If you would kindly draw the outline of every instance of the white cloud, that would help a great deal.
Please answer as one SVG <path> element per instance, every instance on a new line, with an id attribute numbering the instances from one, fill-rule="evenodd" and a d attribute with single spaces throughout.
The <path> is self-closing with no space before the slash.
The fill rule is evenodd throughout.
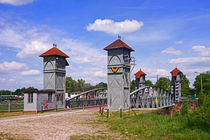
<path id="1" fill-rule="evenodd" d="M 21 51 L 17 53 L 17 57 L 21 58 L 25 58 L 35 56 L 37 57 L 41 54 L 46 51 L 50 48 L 49 44 L 46 44 L 40 41 L 36 40 L 37 41 L 32 41 L 26 44 L 25 46 L 26 47 L 21 50 Z"/>
<path id="2" fill-rule="evenodd" d="M 0 0 L 0 3 L 4 4 L 8 4 L 12 5 L 17 6 L 28 4 L 33 2 L 35 0 Z"/>
<path id="3" fill-rule="evenodd" d="M 38 75 L 42 73 L 38 70 L 26 70 L 28 71 L 24 71 L 20 72 L 20 74 L 25 76 Z"/>
<path id="4" fill-rule="evenodd" d="M 10 23 L 10 22 L 3 19 L 0 19 L 0 20 L 2 24 L 0 24 L 0 45 L 2 45 L 13 48 L 17 49 L 17 51 L 19 51 L 16 56 L 20 58 L 31 58 L 35 56 L 37 57 L 38 56 L 45 51 L 50 48 L 50 45 L 55 39 L 52 33 L 52 35 L 51 36 L 51 32 L 55 32 L 53 33 L 55 34 L 59 33 L 55 30 L 50 30 L 46 27 L 43 26 L 35 27 L 29 25 L 24 22 L 18 23 L 20 22 L 14 23 Z"/>
<path id="5" fill-rule="evenodd" d="M 112 20 L 108 19 L 103 19 L 105 20 L 100 19 L 96 19 L 94 23 L 90 23 L 87 27 L 87 30 L 90 31 L 102 31 L 106 33 L 114 34 L 127 33 L 134 32 L 138 30 L 143 26 L 143 22 L 142 21 L 130 20 L 125 20 L 121 22 L 116 22 Z"/>
<path id="6" fill-rule="evenodd" d="M 176 64 L 182 63 L 187 64 L 202 63 L 206 62 L 210 62 L 210 57 L 188 57 L 186 58 L 178 58 L 169 60 L 169 63 Z"/>
<path id="7" fill-rule="evenodd" d="M 169 47 L 169 48 L 164 49 L 166 50 L 162 50 L 162 53 L 172 54 L 176 55 L 180 55 L 182 52 L 179 50 L 174 49 L 173 47 Z"/>
<path id="8" fill-rule="evenodd" d="M 90 44 L 79 42 L 78 41 L 66 38 L 67 39 L 62 39 L 61 42 L 58 42 L 61 44 L 61 48 L 63 51 L 64 49 L 66 53 L 70 55 L 72 61 L 77 64 L 86 64 L 95 65 L 99 67 L 103 67 L 106 66 L 107 56 L 106 57 L 105 52 L 101 52 L 104 50 L 99 50 L 92 47 L 91 44 Z"/>
<path id="9" fill-rule="evenodd" d="M 15 61 L 11 61 L 13 62 L 4 62 L 0 64 L 0 71 L 3 72 L 7 73 L 18 70 L 27 69 L 28 69 L 28 66 L 27 65 L 23 63 L 19 63 Z"/>
<path id="10" fill-rule="evenodd" d="M 174 44 L 180 44 L 178 45 L 183 44 L 183 41 L 182 40 L 178 40 L 180 41 L 175 41 Z"/>
<path id="11" fill-rule="evenodd" d="M 20 33 L 22 32 L 19 33 L 15 30 L 9 27 L 3 27 L 2 29 L 1 27 L 0 34 L 0 44 L 10 46 L 12 46 L 16 48 L 22 48 L 24 45 L 24 41 L 25 43 L 24 39 L 23 34 Z"/>
<path id="12" fill-rule="evenodd" d="M 200 54 L 198 55 L 205 56 L 210 56 L 210 48 L 208 48 L 204 46 L 193 46 L 192 49 L 197 52 Z"/>

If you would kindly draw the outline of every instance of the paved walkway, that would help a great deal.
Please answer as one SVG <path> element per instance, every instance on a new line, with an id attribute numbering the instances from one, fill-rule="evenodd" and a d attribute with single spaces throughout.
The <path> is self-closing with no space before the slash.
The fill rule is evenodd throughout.
<path id="1" fill-rule="evenodd" d="M 96 110 L 76 110 L 68 112 L 60 112 L 45 114 L 40 114 L 29 116 L 22 116 L 4 119 L 0 119 L 0 133 L 6 134 L 10 134 L 16 138 L 23 138 L 39 140 L 63 140 L 68 139 L 73 135 L 82 135 L 86 134 L 90 135 L 94 135 L 98 133 L 98 131 L 102 131 L 106 129 L 105 127 L 94 124 L 87 123 L 87 122 L 91 122 L 97 119 L 97 116 L 93 113 L 99 110 L 98 109 Z"/>
<path id="2" fill-rule="evenodd" d="M 7 119 L 4 118 L 0 120 L 0 123 L 5 122 L 16 121 L 21 120 L 34 119 L 48 117 L 54 116 L 58 116 L 67 114 L 80 112 L 83 111 L 83 110 L 75 110 L 76 111 L 66 112 L 60 112 L 54 113 L 50 114 L 52 113 L 48 114 L 36 114 L 32 116 L 23 116 L 25 117 L 21 116 L 13 118 L 5 118 Z M 88 110 L 84 110 L 85 111 L 86 111 Z"/>

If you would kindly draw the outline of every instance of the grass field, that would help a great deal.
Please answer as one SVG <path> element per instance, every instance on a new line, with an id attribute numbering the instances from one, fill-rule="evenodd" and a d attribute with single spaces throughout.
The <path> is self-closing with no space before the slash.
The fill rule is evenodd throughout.
<path id="1" fill-rule="evenodd" d="M 22 103 L 11 103 L 10 106 L 10 111 L 22 111 L 24 107 L 24 104 Z M 8 104 L 0 104 L 0 112 L 7 111 L 8 111 L 8 106 L 9 108 Z"/>
<path id="2" fill-rule="evenodd" d="M 122 119 L 118 116 L 120 116 L 119 112 L 114 112 L 111 117 L 107 119 L 105 115 L 100 117 L 102 118 L 96 123 L 103 124 L 108 124 L 110 131 L 115 132 L 119 132 L 124 135 L 130 139 L 204 139 L 209 140 L 210 138 L 210 128 L 206 127 L 192 127 L 188 125 L 188 121 L 185 117 L 181 116 L 172 116 L 174 117 L 160 115 L 153 113 L 149 113 L 143 114 L 136 111 L 136 113 L 132 112 L 128 113 L 123 113 L 123 117 Z"/>

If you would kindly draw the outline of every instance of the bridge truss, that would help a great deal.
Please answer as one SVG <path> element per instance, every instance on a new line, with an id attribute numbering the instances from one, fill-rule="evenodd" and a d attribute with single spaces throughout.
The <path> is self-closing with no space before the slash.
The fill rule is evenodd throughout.
<path id="1" fill-rule="evenodd" d="M 145 86 L 147 87 L 142 87 L 136 90 L 131 93 L 130 94 L 130 104 L 131 108 L 162 108 L 172 106 L 174 105 L 174 96 L 167 90 L 163 88 L 155 86 Z"/>
<path id="2" fill-rule="evenodd" d="M 175 105 L 174 98 L 173 94 L 169 91 L 163 88 L 155 86 L 145 86 L 147 87 L 142 87 L 130 93 L 130 107 L 133 108 L 162 108 L 169 107 Z M 77 95 L 74 97 L 70 98 L 69 103 L 68 103 L 70 108 L 84 108 L 95 107 L 100 106 L 107 105 L 107 89 L 105 88 L 99 88 L 95 89 L 83 92 L 81 94 Z"/>
<path id="3" fill-rule="evenodd" d="M 84 108 L 100 106 L 107 105 L 107 93 L 106 88 L 96 88 L 98 89 L 94 89 L 83 92 L 82 93 L 77 95 L 74 97 L 70 98 L 69 103 L 68 102 L 67 100 L 67 104 L 69 104 L 69 107 L 72 108 Z"/>

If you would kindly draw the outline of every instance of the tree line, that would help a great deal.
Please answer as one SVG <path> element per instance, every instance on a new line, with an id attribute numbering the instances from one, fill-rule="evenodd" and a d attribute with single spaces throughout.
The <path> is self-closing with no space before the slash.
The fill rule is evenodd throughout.
<path id="1" fill-rule="evenodd" d="M 66 77 L 66 91 L 67 93 L 76 92 L 81 92 L 89 90 L 96 88 L 106 88 L 107 86 L 107 84 L 103 82 L 101 82 L 97 84 L 94 86 L 89 83 L 86 83 L 86 81 L 82 79 L 75 80 L 71 77 Z M 197 94 L 201 93 L 201 83 L 202 81 L 202 85 L 203 93 L 208 94 L 210 94 L 210 71 L 206 71 L 208 72 L 202 73 L 196 76 L 195 81 L 193 85 L 195 87 L 196 91 Z M 160 77 L 156 82 L 154 85 L 151 80 L 146 80 L 145 85 L 148 86 L 153 86 L 153 85 L 161 87 L 166 89 L 170 91 L 171 89 L 171 80 L 165 77 Z M 17 89 L 13 92 L 14 91 L 4 90 L 0 90 L 0 95 L 19 95 L 27 91 L 38 91 L 38 89 L 34 87 L 27 87 L 29 88 L 22 87 L 24 88 Z M 182 79 L 181 84 L 182 88 L 181 90 L 182 96 L 186 96 L 190 95 L 190 91 L 189 93 L 190 88 L 189 86 L 190 82 L 189 81 L 185 75 L 182 75 Z M 130 88 L 131 92 L 135 90 L 136 84 L 135 85 L 135 80 L 132 80 L 131 83 Z"/>

